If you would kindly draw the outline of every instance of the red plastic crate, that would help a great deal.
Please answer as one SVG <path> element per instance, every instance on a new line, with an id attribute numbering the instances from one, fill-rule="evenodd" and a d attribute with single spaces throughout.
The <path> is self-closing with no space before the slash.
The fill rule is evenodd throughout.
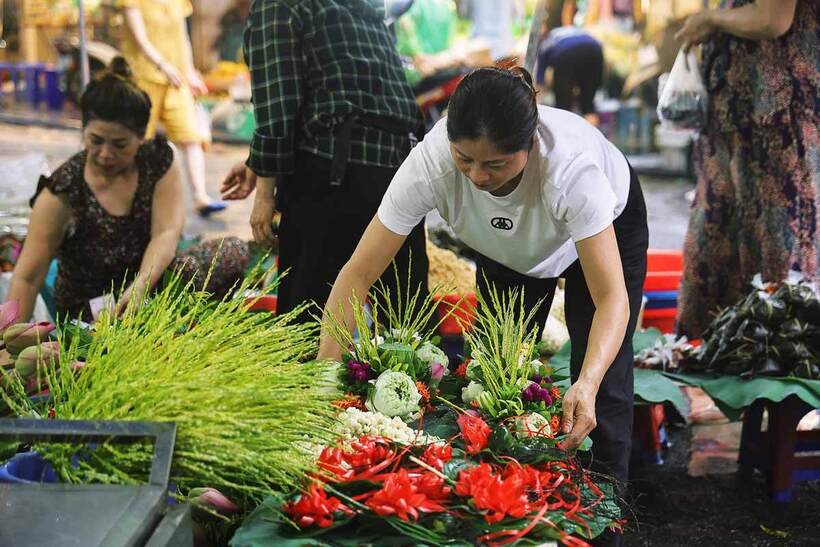
<path id="1" fill-rule="evenodd" d="M 438 328 L 438 333 L 442 336 L 461 336 L 465 332 L 461 325 L 466 325 L 469 330 L 475 318 L 475 309 L 477 306 L 476 294 L 470 293 L 466 295 L 450 294 L 441 296 L 437 295 L 432 297 L 438 302 L 437 313 L 439 318 L 443 318 L 451 311 L 452 307 L 457 306 L 455 310 L 441 322 Z"/>
<path id="2" fill-rule="evenodd" d="M 683 254 L 681 250 L 666 250 L 650 249 L 647 253 L 647 268 L 648 272 L 674 271 L 682 271 L 683 267 Z"/>
<path id="3" fill-rule="evenodd" d="M 648 272 L 644 284 L 644 292 L 665 291 L 678 291 L 682 275 L 682 271 L 658 271 L 656 272 Z"/>
<path id="4" fill-rule="evenodd" d="M 663 308 L 661 309 L 644 309 L 642 324 L 644 328 L 654 327 L 661 331 L 661 333 L 673 333 L 675 328 L 676 308 Z"/>
<path id="5" fill-rule="evenodd" d="M 680 281 L 682 276 L 683 262 L 682 251 L 676 250 L 651 250 L 647 251 L 647 274 L 644 285 L 644 292 L 655 291 L 674 291 L 679 289 Z"/>

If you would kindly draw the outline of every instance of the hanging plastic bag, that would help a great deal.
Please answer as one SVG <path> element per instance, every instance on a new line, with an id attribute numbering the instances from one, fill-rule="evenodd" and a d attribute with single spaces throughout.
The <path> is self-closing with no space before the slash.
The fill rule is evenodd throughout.
<path id="1" fill-rule="evenodd" d="M 681 129 L 701 129 L 705 125 L 707 106 L 707 93 L 701 77 L 696 56 L 692 53 L 685 53 L 680 49 L 665 85 L 661 88 L 657 110 L 660 120 Z"/>

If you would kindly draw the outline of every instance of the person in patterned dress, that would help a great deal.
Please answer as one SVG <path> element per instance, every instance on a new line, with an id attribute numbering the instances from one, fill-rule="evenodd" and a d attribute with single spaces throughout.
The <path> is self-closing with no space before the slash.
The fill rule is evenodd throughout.
<path id="1" fill-rule="evenodd" d="M 688 18 L 678 36 L 687 48 L 703 42 L 702 76 L 710 97 L 706 125 L 695 145 L 697 187 L 684 247 L 684 271 L 678 311 L 678 332 L 692 337 L 700 337 L 719 309 L 736 303 L 748 289 L 749 281 L 760 271 L 765 281 L 782 281 L 792 269 L 811 279 L 818 280 L 818 200 L 820 184 L 820 28 L 818 22 L 820 3 L 810 0 L 724 0 L 718 9 L 706 10 Z"/>
<path id="2" fill-rule="evenodd" d="M 180 169 L 172 147 L 164 140 L 143 140 L 151 109 L 150 97 L 130 80 L 130 70 L 123 58 L 116 58 L 109 69 L 88 87 L 81 98 L 83 149 L 65 162 L 50 176 L 41 177 L 32 204 L 30 229 L 14 272 L 7 300 L 19 300 L 21 320 L 28 319 L 53 257 L 57 256 L 59 265 L 55 289 L 56 308 L 59 318 L 81 318 L 91 322 L 90 300 L 114 293 L 118 313 L 131 301 L 141 302 L 145 293 L 157 283 L 174 257 L 184 220 Z"/>

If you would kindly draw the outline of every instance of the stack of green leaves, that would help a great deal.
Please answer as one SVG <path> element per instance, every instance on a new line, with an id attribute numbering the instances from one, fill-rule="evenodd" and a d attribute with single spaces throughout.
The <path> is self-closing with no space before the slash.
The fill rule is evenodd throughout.
<path id="1" fill-rule="evenodd" d="M 172 421 L 177 423 L 177 436 L 170 481 L 184 494 L 196 487 L 215 487 L 246 508 L 275 491 L 295 487 L 314 466 L 313 446 L 332 440 L 333 400 L 338 397 L 335 370 L 320 362 L 299 363 L 316 352 L 317 324 L 295 325 L 293 319 L 303 308 L 284 315 L 248 313 L 245 298 L 228 298 L 218 303 L 174 277 L 142 307 L 130 306 L 121 320 L 104 315 L 95 325 L 92 342 L 83 349 L 73 327 L 64 327 L 59 361 L 71 364 L 82 349 L 86 364 L 78 371 L 52 364 L 38 371 L 50 388 L 51 400 L 44 403 L 31 402 L 19 382 L 3 397 L 19 416 L 50 415 L 58 419 Z M 150 467 L 151 447 L 102 444 L 93 449 L 82 449 L 77 459 L 78 446 L 46 445 L 36 447 L 54 466 L 63 480 L 127 484 L 145 482 Z M 250 282 L 246 282 L 235 294 L 243 295 Z"/>
<path id="2" fill-rule="evenodd" d="M 794 274 L 781 284 L 762 283 L 758 274 L 753 282 L 753 290 L 743 299 L 735 305 L 725 309 L 717 316 L 704 335 L 703 344 L 695 362 L 689 366 L 688 370 L 699 370 L 746 377 L 763 376 L 795 376 L 810 379 L 820 379 L 820 302 L 816 287 Z"/>

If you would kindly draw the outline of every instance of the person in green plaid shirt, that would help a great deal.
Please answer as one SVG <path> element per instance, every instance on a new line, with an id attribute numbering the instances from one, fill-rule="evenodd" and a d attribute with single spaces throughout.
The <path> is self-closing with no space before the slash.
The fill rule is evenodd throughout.
<path id="1" fill-rule="evenodd" d="M 423 120 L 405 76 L 391 33 L 385 25 L 383 0 L 254 0 L 245 31 L 245 57 L 251 72 L 252 94 L 257 125 L 246 164 L 233 167 L 222 187 L 224 199 L 244 199 L 256 187 L 251 223 L 255 241 L 273 246 L 278 242 L 280 270 L 291 269 L 279 286 L 278 311 L 287 312 L 308 299 L 324 306 L 334 281 L 373 217 L 391 180 L 412 146 L 413 135 L 420 136 Z M 395 260 L 400 280 L 410 279 L 412 292 L 420 285 L 426 293 L 428 264 L 422 222 L 415 228 Z M 281 214 L 277 237 L 274 233 L 272 219 L 277 209 Z M 382 281 L 395 286 L 395 275 L 389 269 Z"/>

